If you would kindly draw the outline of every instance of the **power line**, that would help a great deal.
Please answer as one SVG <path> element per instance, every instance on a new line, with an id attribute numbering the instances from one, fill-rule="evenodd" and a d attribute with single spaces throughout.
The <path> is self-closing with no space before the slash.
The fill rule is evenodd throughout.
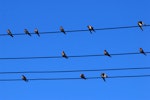
<path id="1" fill-rule="evenodd" d="M 28 59 L 49 59 L 52 58 L 50 59 L 55 58 L 64 58 L 61 56 L 42 56 L 44 57 L 40 56 L 42 57 L 12 57 L 2 58 L 1 56 L 0 60 L 15 60 Z M 66 56 L 69 58 L 75 58 L 88 57 L 92 57 L 103 56 L 107 56 L 103 54 L 92 54 L 90 55 L 78 55 Z M 123 53 L 109 54 L 112 56 L 118 56 L 121 55 L 119 56 L 123 55 L 121 56 L 126 55 L 133 55 L 142 54 L 138 52 L 131 52 L 129 53 Z M 144 53 L 149 54 L 150 52 L 146 52 Z"/>
<path id="2" fill-rule="evenodd" d="M 81 78 L 33 78 L 31 79 L 27 79 L 30 81 L 51 81 L 60 80 L 58 81 L 67 80 L 81 80 Z M 146 77 L 150 77 L 150 74 L 146 74 L 144 75 L 132 75 L 128 76 L 130 75 L 124 76 L 109 76 L 106 78 L 139 78 Z M 24 81 L 21 79 L 0 79 L 1 83 L 3 81 L 7 82 L 5 81 Z M 87 80 L 92 79 L 99 79 L 102 77 L 88 77 L 86 78 Z M 83 79 L 82 78 L 82 80 L 83 80 Z"/>
<path id="3" fill-rule="evenodd" d="M 135 26 L 125 26 L 117 27 L 103 28 L 95 28 L 94 30 L 100 31 L 101 30 L 110 30 L 123 29 L 132 28 L 136 28 L 140 26 L 137 25 Z M 75 32 L 85 32 L 90 30 L 87 29 L 83 29 L 85 30 L 68 30 L 64 31 L 67 33 L 70 32 L 68 33 Z M 60 31 L 55 31 L 51 32 L 38 32 L 41 34 L 54 34 L 63 33 Z M 27 35 L 24 33 L 14 33 L 16 34 L 12 34 L 15 35 Z M 0 34 L 0 36 L 8 36 L 8 34 Z M 143 27 L 149 27 L 150 25 L 143 25 Z M 32 34 L 36 34 L 34 33 L 29 33 Z"/>
<path id="4" fill-rule="evenodd" d="M 23 74 L 28 73 L 36 73 L 34 74 L 39 73 L 67 73 L 80 72 L 90 72 L 103 71 L 111 71 L 124 70 L 145 70 L 150 69 L 150 67 L 135 67 L 133 68 L 114 68 L 102 69 L 98 69 L 84 70 L 67 70 L 61 71 L 63 70 L 59 71 L 61 70 L 57 71 L 59 70 L 55 71 L 26 71 L 12 72 L 0 72 L 0 74 L 18 74 L 25 73 Z"/>

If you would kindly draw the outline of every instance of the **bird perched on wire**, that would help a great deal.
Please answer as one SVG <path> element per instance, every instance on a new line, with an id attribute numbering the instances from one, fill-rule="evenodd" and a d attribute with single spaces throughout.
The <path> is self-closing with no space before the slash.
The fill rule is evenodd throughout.
<path id="1" fill-rule="evenodd" d="M 84 74 L 80 74 L 80 78 L 87 80 L 86 79 L 86 78 Z"/>
<path id="2" fill-rule="evenodd" d="M 62 57 L 66 58 L 67 60 L 68 57 L 64 51 L 62 51 Z"/>
<path id="3" fill-rule="evenodd" d="M 143 21 L 138 21 L 138 25 L 142 31 L 143 31 L 142 25 L 143 26 L 144 25 Z"/>
<path id="4" fill-rule="evenodd" d="M 105 82 L 107 77 L 108 77 L 105 73 L 101 73 L 101 77 Z"/>
<path id="5" fill-rule="evenodd" d="M 142 48 L 138 49 L 141 51 L 139 52 L 145 55 L 146 55 L 146 54 Z"/>
<path id="6" fill-rule="evenodd" d="M 89 25 L 87 26 L 91 34 L 93 30 L 94 33 L 95 31 L 94 29 L 93 26 Z"/>
<path id="7" fill-rule="evenodd" d="M 108 50 L 104 50 L 104 55 L 111 57 L 111 55 L 106 51 Z"/>
<path id="8" fill-rule="evenodd" d="M 14 37 L 9 28 L 7 31 L 8 35 L 11 35 L 9 36 Z"/>
<path id="9" fill-rule="evenodd" d="M 30 37 L 31 35 L 27 29 L 24 29 L 25 34 L 29 35 Z"/>
<path id="10" fill-rule="evenodd" d="M 22 76 L 22 80 L 25 80 L 23 81 L 28 82 L 27 78 L 23 75 Z"/>
<path id="11" fill-rule="evenodd" d="M 40 35 L 37 28 L 36 29 L 35 27 L 34 31 L 40 38 Z"/>
<path id="12" fill-rule="evenodd" d="M 60 27 L 60 31 L 65 34 L 66 34 L 66 33 L 63 27 L 61 25 Z"/>

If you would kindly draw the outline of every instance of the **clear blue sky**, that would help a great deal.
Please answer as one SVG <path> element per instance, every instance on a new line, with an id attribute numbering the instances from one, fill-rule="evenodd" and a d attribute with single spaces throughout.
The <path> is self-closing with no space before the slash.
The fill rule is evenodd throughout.
<path id="1" fill-rule="evenodd" d="M 150 24 L 150 15 L 148 10 L 150 9 L 150 1 L 148 0 L 98 0 L 26 0 L 2 0 L 0 4 L 0 34 L 5 34 L 8 28 L 14 33 L 23 33 L 26 27 L 32 33 L 34 28 L 38 28 L 40 32 L 59 31 L 59 27 L 62 25 L 66 30 L 87 29 L 86 25 L 93 25 L 93 27 L 98 28 L 122 26 L 135 26 L 140 19 L 146 24 Z M 67 33 L 67 35 L 61 34 L 53 34 L 41 35 L 41 37 L 34 35 L 30 37 L 26 35 L 12 37 L 8 36 L 0 36 L 0 57 L 14 57 L 37 56 L 60 56 L 63 49 L 67 55 L 98 54 L 103 54 L 103 50 L 105 49 L 111 53 L 137 52 L 141 46 L 146 51 L 150 51 L 149 45 L 150 41 L 150 27 L 144 27 L 144 31 L 142 31 L 138 28 L 114 30 L 96 31 L 96 33 L 91 34 L 88 32 L 83 32 Z M 101 79 L 95 80 L 78 80 L 56 81 L 30 81 L 26 84 L 24 81 L 6 82 L 0 82 L 0 100 L 65 100 L 134 100 L 138 100 L 150 98 L 149 92 L 150 88 L 149 86 L 150 82 L 149 78 L 124 78 L 122 79 L 107 79 L 107 82 L 103 82 Z M 76 58 L 64 59 L 48 59 L 26 60 L 0 60 L 0 72 L 11 71 L 32 71 L 55 70 L 64 70 L 87 69 L 115 68 L 132 67 L 149 67 L 150 56 L 138 55 L 129 55 L 125 56 L 115 56 L 111 58 L 105 57 Z M 63 77 L 79 77 L 79 73 L 62 73 L 60 74 L 23 74 L 28 78 L 39 78 L 46 77 L 44 78 Z M 108 76 L 122 75 L 126 75 L 149 74 L 149 70 L 141 70 L 139 71 L 107 71 Z M 21 74 L 15 74 L 11 75 L 0 75 L 0 79 L 6 79 L 21 78 Z M 99 76 L 101 72 L 85 72 L 85 76 Z"/>

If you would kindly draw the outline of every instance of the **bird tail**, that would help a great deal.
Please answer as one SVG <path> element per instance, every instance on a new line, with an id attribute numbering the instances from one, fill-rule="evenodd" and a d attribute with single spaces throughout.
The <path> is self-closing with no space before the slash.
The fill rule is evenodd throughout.
<path id="1" fill-rule="evenodd" d="M 31 36 L 30 32 L 28 35 Z"/>
<path id="2" fill-rule="evenodd" d="M 91 34 L 93 33 L 91 32 L 93 31 L 89 30 Z"/>
<path id="3" fill-rule="evenodd" d="M 65 56 L 66 59 L 68 59 L 68 56 Z"/>
<path id="4" fill-rule="evenodd" d="M 109 57 L 113 57 L 109 54 L 108 55 Z"/>
<path id="5" fill-rule="evenodd" d="M 63 57 L 67 59 L 68 59 L 68 56 L 66 55 L 61 56 Z"/>
<path id="6" fill-rule="evenodd" d="M 25 80 L 25 82 L 28 82 L 28 80 Z"/>
<path id="7" fill-rule="evenodd" d="M 146 57 L 147 56 L 145 52 L 143 53 Z"/>
<path id="8" fill-rule="evenodd" d="M 38 33 L 37 34 L 40 38 L 40 34 Z"/>
<path id="9" fill-rule="evenodd" d="M 32 35 L 29 33 L 25 33 L 30 36 Z"/>
<path id="10" fill-rule="evenodd" d="M 143 31 L 142 25 L 141 27 L 140 25 L 140 29 Z"/>
<path id="11" fill-rule="evenodd" d="M 65 30 L 63 33 L 66 35 L 66 34 Z"/>
<path id="12" fill-rule="evenodd" d="M 103 76 L 102 78 L 105 83 L 106 81 L 104 77 Z"/>

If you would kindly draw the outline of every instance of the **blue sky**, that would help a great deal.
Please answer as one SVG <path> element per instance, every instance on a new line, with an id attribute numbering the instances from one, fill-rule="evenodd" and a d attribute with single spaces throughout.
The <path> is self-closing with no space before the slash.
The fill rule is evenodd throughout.
<path id="1" fill-rule="evenodd" d="M 27 28 L 30 32 L 34 32 L 34 28 L 38 28 L 40 32 L 59 31 L 59 27 L 62 26 L 67 30 L 87 29 L 86 25 L 91 25 L 95 28 L 99 28 L 123 26 L 132 26 L 137 25 L 138 20 L 142 20 L 145 24 L 149 24 L 150 15 L 148 10 L 150 2 L 149 0 L 121 0 L 106 1 L 94 0 L 62 0 L 64 1 L 56 0 L 3 0 L 0 4 L 0 34 L 7 34 L 5 30 L 10 29 L 14 33 L 20 33 L 24 34 L 24 29 Z M 0 53 L 1 57 L 17 57 L 40 56 L 61 56 L 61 52 L 64 50 L 67 55 L 101 54 L 103 54 L 104 49 L 111 53 L 138 52 L 141 46 L 146 51 L 150 51 L 149 45 L 150 41 L 150 27 L 144 27 L 144 31 L 142 31 L 138 28 L 126 29 L 97 31 L 91 35 L 90 32 L 80 32 L 68 33 L 65 36 L 63 33 L 57 34 L 44 34 L 39 37 L 36 35 L 32 35 L 32 37 L 25 35 L 11 37 L 9 36 L 0 36 Z M 150 83 L 149 78 L 133 78 L 111 79 L 111 78 L 104 82 L 100 79 L 94 80 L 76 80 L 54 81 L 30 81 L 27 83 L 22 81 L 8 82 L 0 82 L 0 100 L 34 100 L 32 99 L 41 100 L 79 100 L 83 99 L 90 100 L 101 100 L 99 99 L 108 100 L 131 100 L 135 99 L 138 100 L 150 98 L 149 91 L 150 87 L 149 86 Z M 0 60 L 0 72 L 11 71 L 37 71 L 54 70 L 99 69 L 109 68 L 140 67 L 150 67 L 149 63 L 150 57 L 142 55 L 128 55 L 124 56 L 113 56 L 112 58 L 104 57 L 75 58 L 63 59 L 53 59 L 19 60 Z M 23 74 L 28 78 L 32 78 L 75 77 L 79 77 L 80 73 L 60 73 L 58 74 Z M 131 71 L 107 71 L 108 76 L 134 75 L 143 74 L 149 74 L 149 70 L 133 70 Z M 0 79 L 12 79 L 21 78 L 21 74 L 4 75 L 0 75 Z M 103 72 L 83 72 L 87 77 L 98 76 Z"/>

